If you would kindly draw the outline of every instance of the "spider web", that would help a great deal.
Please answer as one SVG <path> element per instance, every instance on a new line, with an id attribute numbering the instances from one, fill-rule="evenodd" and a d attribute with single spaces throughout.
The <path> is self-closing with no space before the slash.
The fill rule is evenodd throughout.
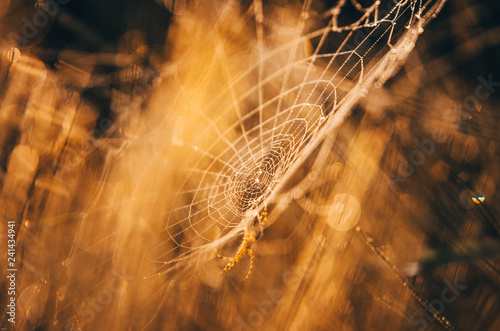
<path id="1" fill-rule="evenodd" d="M 493 262 L 466 250 L 489 236 L 488 226 L 480 237 L 474 228 L 487 221 L 496 229 L 495 181 L 498 177 L 495 114 L 485 101 L 481 115 L 473 113 L 474 125 L 467 120 L 457 127 L 447 110 L 460 97 L 473 92 L 475 82 L 459 91 L 460 77 L 445 74 L 466 61 L 463 50 L 479 40 L 485 44 L 473 51 L 478 54 L 499 42 L 493 36 L 498 27 L 481 15 L 495 13 L 493 2 L 483 2 L 459 11 L 462 2 L 451 2 L 453 17 L 435 22 L 431 39 L 424 33 L 417 52 L 410 53 L 427 23 L 438 13 L 445 1 L 375 1 L 295 2 L 285 7 L 281 1 L 197 2 L 179 10 L 179 2 L 168 2 L 177 16 L 169 28 L 168 61 L 145 54 L 138 31 L 127 31 L 120 39 L 119 53 L 57 52 L 59 59 L 51 70 L 38 58 L 52 50 L 7 48 L 1 61 L 5 76 L 2 107 L 4 169 L 0 173 L 5 218 L 18 220 L 20 268 L 17 323 L 20 328 L 72 329 L 119 328 L 156 329 L 251 329 L 330 328 L 358 329 L 411 328 L 429 315 L 447 329 L 467 324 L 472 311 L 487 317 L 480 321 L 474 318 L 472 328 L 494 328 L 497 305 L 483 306 L 481 302 L 492 302 L 500 281 Z M 261 225 L 268 227 L 255 248 L 255 269 L 245 285 L 241 283 L 250 261 L 241 261 L 229 274 L 219 275 L 227 262 L 217 259 L 216 252 L 233 258 L 244 237 L 261 235 Z M 443 311 L 432 303 L 443 288 L 440 279 L 475 287 Z M 455 131 L 446 147 L 436 140 L 436 154 L 413 145 L 432 136 L 435 128 Z M 458 37 L 465 41 L 448 54 L 441 54 L 440 42 Z M 494 26 L 468 39 L 473 16 L 477 27 Z M 464 182 L 454 188 L 449 167 L 465 170 L 456 175 Z M 494 140 L 486 147 L 462 130 Z M 410 179 L 400 170 L 412 162 L 417 170 Z M 256 220 L 267 207 L 269 220 L 257 227 Z M 477 204 L 478 193 L 485 193 L 487 204 Z M 420 257 L 433 251 L 443 260 Z M 452 264 L 456 257 L 473 260 L 472 266 L 466 261 Z M 108 74 L 109 65 L 117 66 L 118 72 Z M 404 183 L 388 180 L 402 175 Z M 456 164 L 447 161 L 447 148 Z M 440 250 L 443 244 L 459 251 Z M 120 48 L 129 40 L 131 51 Z M 403 63 L 406 74 L 396 75 Z"/>
<path id="2" fill-rule="evenodd" d="M 160 264 L 154 273 L 161 273 L 171 268 L 173 263 L 188 260 L 193 254 L 221 248 L 232 239 L 246 232 L 265 206 L 276 204 L 275 210 L 283 210 L 293 197 L 276 197 L 304 161 L 326 137 L 334 135 L 336 129 L 350 113 L 357 102 L 375 88 L 382 86 L 401 67 L 428 21 L 440 11 L 445 1 L 358 1 L 339 1 L 327 10 L 307 1 L 275 19 L 263 19 L 267 16 L 276 17 L 272 7 L 255 1 L 243 10 L 241 21 L 228 28 L 227 18 L 235 15 L 236 7 L 229 5 L 217 7 L 216 21 L 208 31 L 199 24 L 191 36 L 196 36 L 199 29 L 203 29 L 203 47 L 212 46 L 213 51 L 201 64 L 202 69 L 192 78 L 179 83 L 173 109 L 177 109 L 171 136 L 170 154 L 175 156 L 176 183 L 169 188 L 174 193 L 164 211 L 165 227 L 161 234 L 164 240 L 155 250 L 155 261 Z M 231 49 L 221 35 L 231 28 L 236 39 L 250 33 L 253 50 Z M 200 50 L 192 46 L 180 56 L 178 71 L 183 70 L 183 62 L 199 71 L 199 66 L 188 61 L 189 55 Z M 182 28 L 196 21 L 196 14 L 185 12 L 176 23 L 182 37 Z M 231 62 L 232 52 L 239 52 L 239 61 L 246 50 L 246 62 L 237 64 Z M 299 186 L 294 190 L 294 196 L 306 189 Z M 277 218 L 271 211 L 268 226 Z M 252 24 L 255 30 L 248 32 L 244 27 Z"/>

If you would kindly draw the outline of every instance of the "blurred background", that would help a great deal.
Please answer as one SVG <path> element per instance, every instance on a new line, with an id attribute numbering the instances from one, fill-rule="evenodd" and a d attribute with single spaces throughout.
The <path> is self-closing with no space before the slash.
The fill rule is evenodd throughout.
<path id="1" fill-rule="evenodd" d="M 0 235 L 2 266 L 6 266 L 9 220 L 16 225 L 16 324 L 9 324 L 7 267 L 1 267 L 0 296 L 2 307 L 1 328 L 20 330 L 500 330 L 499 303 L 500 288 L 499 159 L 500 34 L 498 1 L 451 0 L 406 46 L 413 50 L 406 56 L 392 46 L 410 36 L 419 7 L 425 13 L 436 2 L 408 1 L 185 1 L 5 0 L 0 3 L 1 60 L 0 65 Z M 265 206 L 270 214 L 251 249 L 255 256 L 250 276 L 243 282 L 252 262 L 248 254 L 226 273 L 220 274 L 229 261 L 217 257 L 217 253 L 232 258 Z M 376 12 L 395 5 L 405 9 L 391 31 Z M 249 179 L 259 169 L 270 175 L 254 182 Z M 393 32 L 393 44 L 388 36 L 373 33 L 379 30 Z M 353 53 L 364 61 L 349 63 Z"/>

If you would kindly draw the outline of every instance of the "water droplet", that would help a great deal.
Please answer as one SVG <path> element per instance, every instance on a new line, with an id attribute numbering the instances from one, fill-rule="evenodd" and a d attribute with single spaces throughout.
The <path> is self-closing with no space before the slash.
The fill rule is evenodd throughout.
<path id="1" fill-rule="evenodd" d="M 19 49 L 15 47 L 14 47 L 10 49 L 7 54 L 8 59 L 13 63 L 18 62 L 21 56 L 21 53 Z"/>
<path id="2" fill-rule="evenodd" d="M 476 203 L 476 204 L 480 204 L 480 203 L 484 202 L 485 198 L 485 195 L 483 194 L 479 194 L 474 197 L 472 197 L 472 201 Z"/>
<path id="3" fill-rule="evenodd" d="M 330 208 L 329 217 L 327 221 L 330 226 L 335 229 L 341 231 L 346 231 L 351 229 L 358 223 L 361 211 L 360 209 L 359 202 L 352 196 L 344 194 L 339 194 L 335 195 L 334 200 Z"/>

